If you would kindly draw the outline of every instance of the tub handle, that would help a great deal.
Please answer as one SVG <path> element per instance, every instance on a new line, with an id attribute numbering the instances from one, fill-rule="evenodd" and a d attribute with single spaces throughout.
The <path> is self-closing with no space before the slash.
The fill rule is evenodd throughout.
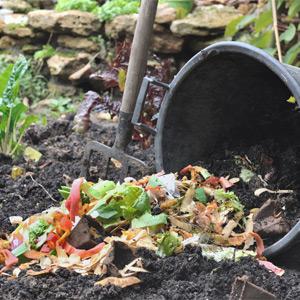
<path id="1" fill-rule="evenodd" d="M 132 119 L 131 123 L 144 131 L 154 135 L 157 133 L 156 129 L 141 123 L 140 118 L 141 120 L 141 115 L 145 102 L 148 89 L 150 84 L 162 87 L 167 90 L 170 88 L 168 84 L 158 81 L 156 79 L 148 77 L 144 77 L 138 96 L 135 108 Z"/>

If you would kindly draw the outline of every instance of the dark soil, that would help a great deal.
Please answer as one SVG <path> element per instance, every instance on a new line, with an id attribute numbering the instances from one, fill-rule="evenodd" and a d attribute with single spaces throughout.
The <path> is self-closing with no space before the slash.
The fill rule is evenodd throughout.
<path id="1" fill-rule="evenodd" d="M 144 267 L 150 272 L 139 275 L 143 282 L 141 285 L 124 289 L 109 286 L 104 288 L 93 285 L 100 278 L 96 276 L 82 276 L 64 269 L 59 270 L 55 273 L 36 277 L 26 276 L 24 271 L 17 280 L 9 280 L 5 277 L 0 277 L 0 299 L 90 299 L 228 299 L 233 281 L 238 276 L 247 275 L 250 281 L 273 293 L 280 299 L 300 299 L 300 272 L 287 270 L 283 277 L 279 277 L 259 266 L 255 260 L 247 259 L 240 262 L 231 262 L 217 263 L 203 258 L 199 249 L 187 248 L 185 252 L 173 257 L 161 259 L 150 252 L 143 250 L 139 251 L 144 260 Z M 80 162 L 85 144 L 88 140 L 95 139 L 112 146 L 115 131 L 115 127 L 110 124 L 104 124 L 100 126 L 93 125 L 91 129 L 86 135 L 82 136 L 72 132 L 72 123 L 68 120 L 59 120 L 44 128 L 32 128 L 28 133 L 26 139 L 30 145 L 42 152 L 43 157 L 37 165 L 29 164 L 22 160 L 12 162 L 4 157 L 0 157 L 0 223 L 2 232 L 9 232 L 14 229 L 9 220 L 9 216 L 20 215 L 25 218 L 56 204 L 40 186 L 40 183 L 58 202 L 60 198 L 57 189 L 64 184 L 68 184 L 80 174 Z M 153 150 L 142 151 L 138 145 L 134 144 L 129 146 L 129 152 L 153 166 Z M 214 163 L 210 165 L 212 171 L 219 175 L 239 175 L 225 163 L 216 159 Z M 31 172 L 35 182 L 28 176 L 21 177 L 14 181 L 10 176 L 12 164 L 24 167 L 27 172 Z M 102 173 L 101 163 L 97 161 L 93 166 L 93 174 Z M 242 199 L 244 192 L 248 190 L 247 186 L 238 193 Z M 262 204 L 252 202 L 248 208 Z M 250 160 L 254 160 L 247 151 Z"/>

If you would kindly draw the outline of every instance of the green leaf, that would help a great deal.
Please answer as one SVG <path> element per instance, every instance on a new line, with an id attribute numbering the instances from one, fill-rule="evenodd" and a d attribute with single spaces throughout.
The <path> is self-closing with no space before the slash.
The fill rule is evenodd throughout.
<path id="1" fill-rule="evenodd" d="M 126 72 L 125 70 L 121 68 L 120 70 L 119 68 L 118 77 L 118 83 L 120 91 L 123 92 L 125 88 L 126 76 Z"/>
<path id="2" fill-rule="evenodd" d="M 42 154 L 38 151 L 35 149 L 31 147 L 26 147 L 24 151 L 24 158 L 27 162 L 29 161 L 38 162 L 42 156 Z"/>
<path id="3" fill-rule="evenodd" d="M 212 176 L 208 171 L 207 169 L 203 168 L 201 168 L 200 171 L 201 176 L 205 179 L 203 180 L 205 180 Z"/>
<path id="4" fill-rule="evenodd" d="M 288 16 L 292 18 L 296 16 L 300 11 L 300 1 L 296 0 L 294 0 L 289 7 L 288 12 Z"/>
<path id="5" fill-rule="evenodd" d="M 107 1 L 100 7 L 95 8 L 93 12 L 99 17 L 101 21 L 107 21 L 111 20 L 117 16 L 119 15 L 132 14 L 137 13 L 140 5 L 140 1 L 138 0 L 109 0 L 111 1 Z"/>
<path id="6" fill-rule="evenodd" d="M 266 11 L 261 13 L 255 21 L 255 26 L 254 28 L 255 32 L 259 33 L 260 32 L 263 30 L 265 30 L 268 26 L 272 24 L 273 20 L 272 14 L 272 10 L 268 10 Z"/>
<path id="7" fill-rule="evenodd" d="M 138 210 L 134 205 L 139 198 L 143 192 L 142 188 L 125 184 L 123 184 L 118 186 L 114 189 L 109 190 L 105 195 L 96 205 L 89 213 L 91 215 L 95 218 L 99 218 L 106 223 L 106 220 L 113 221 L 110 219 L 114 219 L 122 217 L 127 220 L 130 220 L 136 216 Z M 106 202 L 109 200 L 109 203 Z M 109 186 L 112 187 L 112 185 Z"/>
<path id="8" fill-rule="evenodd" d="M 300 42 L 298 42 L 292 47 L 288 50 L 283 59 L 284 63 L 289 64 L 293 64 L 296 60 L 298 56 L 300 53 Z"/>
<path id="9" fill-rule="evenodd" d="M 105 205 L 97 209 L 99 219 L 109 220 L 112 218 L 120 217 L 121 213 L 120 212 L 120 206 L 115 202 L 117 201 L 112 201 L 107 205 Z"/>
<path id="10" fill-rule="evenodd" d="M 108 191 L 114 190 L 116 186 L 114 182 L 112 181 L 105 180 L 98 183 L 89 188 L 89 189 L 87 192 L 88 195 L 96 199 L 100 199 L 104 197 Z"/>
<path id="11" fill-rule="evenodd" d="M 135 208 L 138 212 L 142 214 L 146 212 L 151 210 L 150 199 L 147 193 L 145 192 L 143 192 L 138 198 L 134 204 L 133 203 L 133 208 Z"/>
<path id="12" fill-rule="evenodd" d="M 29 243 L 32 249 L 36 249 L 37 248 L 36 246 L 38 237 L 42 236 L 45 232 L 49 226 L 49 225 L 45 220 L 41 219 L 37 220 L 37 221 L 30 225 L 29 230 Z"/>
<path id="13" fill-rule="evenodd" d="M 162 183 L 157 176 L 153 175 L 149 178 L 148 185 L 148 186 L 153 187 L 161 186 L 163 185 Z"/>
<path id="14" fill-rule="evenodd" d="M 1 97 L 2 98 L 4 90 L 5 90 L 7 83 L 12 72 L 13 66 L 13 64 L 11 64 L 7 66 L 5 70 L 1 73 L 0 78 L 0 99 Z M 1 99 L 0 100 L 0 106 L 1 104 Z"/>
<path id="15" fill-rule="evenodd" d="M 96 8 L 98 7 L 98 4 L 96 0 L 58 0 L 56 5 L 55 8 L 56 11 L 61 11 L 74 10 L 78 10 L 86 12 L 91 12 Z"/>
<path id="16" fill-rule="evenodd" d="M 24 56 L 21 56 L 16 62 L 13 67 L 10 74 L 5 88 L 0 96 L 1 97 L 0 104 L 1 106 L 1 103 L 5 103 L 8 107 L 12 107 L 15 105 L 14 101 L 16 98 L 18 94 L 19 90 L 19 84 L 20 80 L 24 75 L 28 68 L 28 63 Z"/>
<path id="17" fill-rule="evenodd" d="M 242 16 L 237 18 L 233 20 L 226 26 L 225 33 L 225 37 L 230 37 L 234 36 L 237 32 L 243 29 L 255 21 L 255 15 L 248 15 L 246 16 Z"/>
<path id="18" fill-rule="evenodd" d="M 131 227 L 134 228 L 138 228 L 151 227 L 153 226 L 167 224 L 167 215 L 163 213 L 162 213 L 158 215 L 151 215 L 148 211 L 141 216 L 141 217 L 133 219 L 132 222 Z"/>
<path id="19" fill-rule="evenodd" d="M 35 115 L 30 115 L 26 116 L 24 120 L 23 119 L 22 124 L 19 130 L 19 134 L 22 135 L 25 133 L 26 129 L 28 129 L 30 126 L 38 121 L 39 121 L 39 117 Z"/>
<path id="20" fill-rule="evenodd" d="M 250 170 L 246 168 L 242 168 L 239 176 L 245 183 L 251 182 L 250 181 L 255 174 L 255 173 Z"/>
<path id="21" fill-rule="evenodd" d="M 274 31 L 270 30 L 263 33 L 260 33 L 259 36 L 255 37 L 254 38 L 250 40 L 250 42 L 252 45 L 262 49 L 269 48 L 272 46 L 273 42 L 273 32 Z"/>
<path id="22" fill-rule="evenodd" d="M 284 41 L 286 43 L 290 42 L 295 37 L 296 33 L 296 28 L 294 24 L 290 24 L 288 28 L 280 35 L 280 41 Z"/>
<path id="23" fill-rule="evenodd" d="M 276 55 L 277 49 L 275 48 L 264 48 L 263 50 L 270 55 L 274 57 L 275 53 Z"/>
<path id="24" fill-rule="evenodd" d="M 282 5 L 285 1 L 286 0 L 278 0 L 277 3 L 277 9 L 280 9 Z"/>
<path id="25" fill-rule="evenodd" d="M 207 202 L 207 197 L 205 193 L 203 188 L 197 188 L 195 191 L 195 198 L 200 202 L 204 204 L 208 203 Z"/>
<path id="26" fill-rule="evenodd" d="M 61 186 L 61 187 L 58 191 L 64 200 L 65 200 L 69 197 L 71 188 L 67 186 Z"/>
<path id="27" fill-rule="evenodd" d="M 34 60 L 36 60 L 48 58 L 52 56 L 56 53 L 56 50 L 50 45 L 44 45 L 42 50 L 37 51 L 35 52 L 33 58 L 34 56 Z"/>
<path id="28" fill-rule="evenodd" d="M 226 210 L 229 209 L 229 210 L 233 209 L 237 211 L 242 211 L 244 207 L 240 202 L 238 197 L 236 196 L 234 192 L 226 192 L 222 189 L 217 189 L 219 190 L 215 190 L 214 195 L 215 200 L 220 204 L 221 204 L 221 208 L 222 210 Z"/>
<path id="29" fill-rule="evenodd" d="M 292 104 L 296 104 L 296 100 L 295 97 L 291 96 L 287 101 L 287 102 Z"/>
<path id="30" fill-rule="evenodd" d="M 24 242 L 23 243 L 13 250 L 12 251 L 11 253 L 16 257 L 17 257 L 23 254 L 29 250 L 29 246 Z"/>
<path id="31" fill-rule="evenodd" d="M 170 256 L 174 253 L 175 249 L 181 245 L 181 241 L 177 233 L 175 232 L 165 232 L 167 233 L 157 235 L 158 239 L 157 240 L 158 244 L 158 248 L 157 255 L 159 255 L 161 257 L 165 257 Z"/>

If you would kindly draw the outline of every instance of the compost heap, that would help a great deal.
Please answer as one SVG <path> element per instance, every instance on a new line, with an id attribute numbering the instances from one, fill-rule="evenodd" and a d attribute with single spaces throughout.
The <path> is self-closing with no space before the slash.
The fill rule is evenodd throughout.
<path id="1" fill-rule="evenodd" d="M 0 262 L 4 265 L 0 272 L 5 275 L 15 277 L 25 268 L 30 276 L 54 272 L 59 268 L 68 268 L 84 275 L 91 274 L 101 275 L 104 279 L 96 283 L 101 285 L 112 284 L 124 287 L 141 282 L 135 274 L 148 271 L 143 268 L 142 259 L 136 256 L 136 249 L 142 247 L 155 251 L 157 255 L 164 257 L 179 253 L 187 245 L 192 244 L 201 247 L 203 256 L 220 261 L 224 259 L 238 259 L 245 256 L 252 256 L 257 258 L 261 264 L 266 266 L 277 274 L 282 275 L 283 271 L 265 260 L 262 255 L 264 248 L 263 242 L 259 235 L 253 231 L 253 219 L 258 210 L 253 209 L 245 213 L 243 206 L 231 188 L 239 183 L 239 178 L 216 177 L 200 166 L 189 166 L 176 173 L 165 174 L 161 173 L 139 179 L 126 178 L 122 184 L 111 181 L 88 182 L 83 178 L 76 179 L 70 187 L 62 187 L 60 192 L 64 199 L 60 207 L 53 207 L 39 214 L 34 215 L 23 221 L 21 217 L 11 217 L 11 222 L 19 226 L 6 238 L 0 239 Z"/>

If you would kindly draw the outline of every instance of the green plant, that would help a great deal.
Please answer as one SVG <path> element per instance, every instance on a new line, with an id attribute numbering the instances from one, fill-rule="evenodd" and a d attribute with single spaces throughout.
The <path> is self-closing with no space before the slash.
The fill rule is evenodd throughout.
<path id="1" fill-rule="evenodd" d="M 281 59 L 281 49 L 283 53 L 283 62 L 299 66 L 300 62 L 299 58 L 300 50 L 300 38 L 299 34 L 300 28 L 300 24 L 298 16 L 300 11 L 300 0 L 279 0 L 276 4 L 275 12 L 278 11 L 279 19 L 277 20 L 273 20 L 272 7 L 271 1 L 268 1 L 263 7 L 256 10 L 248 15 L 237 18 L 227 25 L 225 32 L 225 38 L 247 42 L 266 51 L 270 54 L 273 55 L 277 54 Z M 280 34 L 280 41 L 277 42 L 277 48 L 275 45 L 274 32 L 276 33 L 277 26 Z"/>
<path id="2" fill-rule="evenodd" d="M 75 107 L 73 103 L 72 104 L 72 99 L 63 97 L 60 97 L 56 99 L 51 99 L 49 106 L 51 110 L 54 115 L 60 115 L 64 113 L 76 112 L 75 111 Z"/>
<path id="3" fill-rule="evenodd" d="M 39 50 L 35 52 L 33 57 L 34 57 L 35 60 L 43 59 L 48 58 L 52 56 L 56 53 L 56 51 L 51 45 L 47 44 L 48 45 L 43 45 L 43 46 L 42 50 Z"/>
<path id="4" fill-rule="evenodd" d="M 192 10 L 194 2 L 193 0 L 159 0 L 160 3 L 165 3 L 172 7 L 176 9 L 177 18 L 183 18 Z"/>
<path id="5" fill-rule="evenodd" d="M 20 95 L 21 99 L 26 98 L 30 99 L 30 103 L 35 103 L 46 98 L 49 94 L 49 92 L 47 82 L 47 78 L 42 75 L 40 71 L 40 66 L 39 62 L 33 60 L 29 60 L 31 61 L 28 61 L 29 65 L 28 71 L 25 74 L 20 84 Z"/>
<path id="6" fill-rule="evenodd" d="M 20 82 L 28 69 L 28 63 L 24 57 L 20 57 L 13 66 L 13 64 L 8 65 L 7 67 L 0 76 L 0 153 L 10 156 L 13 156 L 17 154 L 21 148 L 21 140 L 26 130 L 30 125 L 38 120 L 37 116 L 31 115 L 25 115 L 29 108 L 20 101 L 19 94 L 20 86 Z"/>
<path id="7" fill-rule="evenodd" d="M 120 15 L 137 13 L 140 5 L 140 0 L 108 0 L 105 4 L 100 7 L 96 8 L 94 11 L 102 21 L 107 21 L 111 20 L 117 16 Z"/>
<path id="8" fill-rule="evenodd" d="M 97 8 L 98 6 L 98 4 L 96 0 L 58 0 L 56 5 L 55 8 L 56 12 L 57 11 L 78 10 L 87 12 L 91 12 Z"/>

